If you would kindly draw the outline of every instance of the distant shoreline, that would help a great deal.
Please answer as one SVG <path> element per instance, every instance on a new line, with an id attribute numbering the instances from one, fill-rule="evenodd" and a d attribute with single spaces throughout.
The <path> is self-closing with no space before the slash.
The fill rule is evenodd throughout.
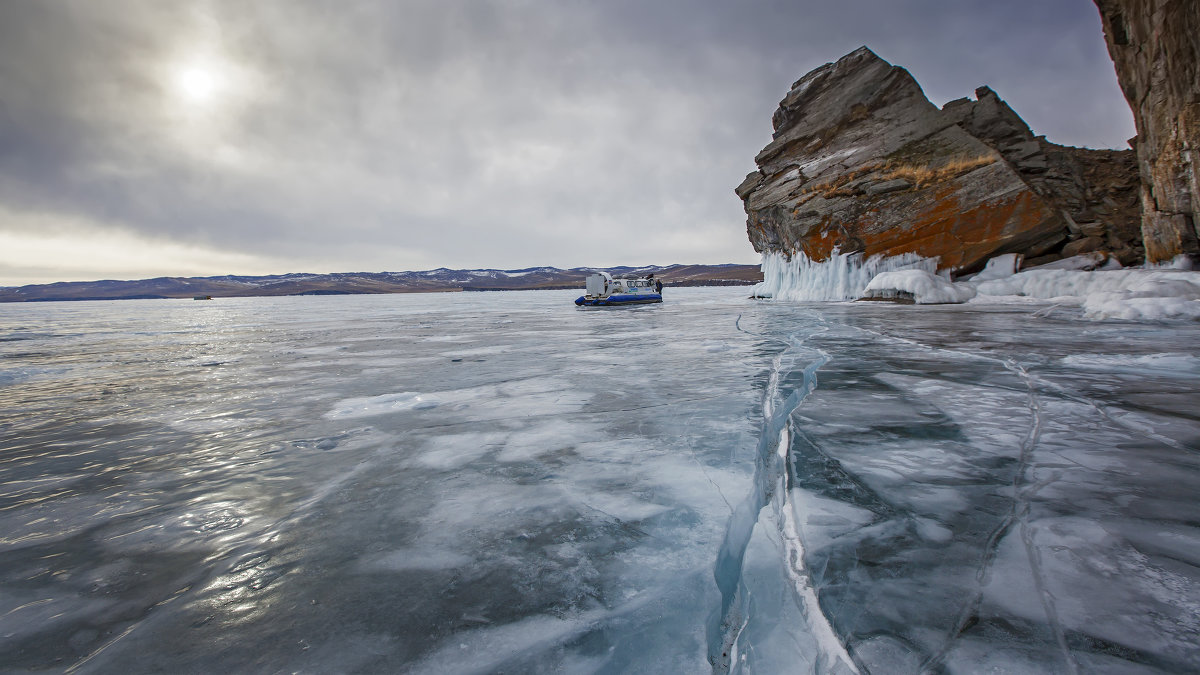
<path id="1" fill-rule="evenodd" d="M 412 272 L 306 274 L 302 273 L 266 276 L 169 277 L 139 280 L 109 280 L 26 285 L 18 287 L 0 287 L 0 303 L 168 299 L 305 296 L 310 295 L 377 295 L 407 293 L 475 292 L 582 289 L 586 275 L 602 270 L 621 276 L 642 277 L 653 274 L 669 287 L 724 286 L 745 286 L 762 282 L 762 274 L 758 265 L 725 264 L 561 269 L 550 266 L 515 270 L 452 270 L 444 268 Z"/>

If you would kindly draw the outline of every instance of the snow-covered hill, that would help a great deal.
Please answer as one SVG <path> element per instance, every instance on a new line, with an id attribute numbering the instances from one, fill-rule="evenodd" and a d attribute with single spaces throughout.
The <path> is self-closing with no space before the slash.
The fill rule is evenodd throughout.
<path id="1" fill-rule="evenodd" d="M 64 282 L 16 287 L 0 287 L 0 302 L 113 299 L 270 296 L 275 295 L 399 293 L 422 292 L 517 290 L 582 287 L 587 275 L 602 269 L 618 276 L 642 276 L 653 273 L 667 284 L 680 286 L 753 284 L 763 280 L 758 265 L 676 265 L 664 266 L 559 269 L 554 267 L 535 267 L 512 270 L 485 269 L 455 270 L 444 268 L 420 271 L 313 274 L 304 273 L 264 276 L 163 277 L 143 280 L 106 280 L 87 282 Z"/>

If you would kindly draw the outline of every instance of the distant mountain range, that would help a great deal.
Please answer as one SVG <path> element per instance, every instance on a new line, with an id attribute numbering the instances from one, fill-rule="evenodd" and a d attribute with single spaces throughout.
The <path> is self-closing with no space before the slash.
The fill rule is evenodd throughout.
<path id="1" fill-rule="evenodd" d="M 653 274 L 667 286 L 746 285 L 762 281 L 762 273 L 757 265 L 726 264 L 562 269 L 551 267 L 538 267 L 514 270 L 477 269 L 473 270 L 454 270 L 443 268 L 424 271 L 400 272 L 315 274 L 297 273 L 267 276 L 166 277 L 131 281 L 108 280 L 85 282 L 64 282 L 0 288 L 0 302 L 178 298 L 358 294 L 583 288 L 585 276 L 598 271 L 606 271 L 616 276 L 642 276 Z"/>

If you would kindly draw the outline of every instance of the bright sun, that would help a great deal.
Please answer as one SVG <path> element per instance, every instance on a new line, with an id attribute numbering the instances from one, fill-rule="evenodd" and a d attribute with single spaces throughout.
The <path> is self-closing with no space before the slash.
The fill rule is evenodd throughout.
<path id="1" fill-rule="evenodd" d="M 190 101 L 199 103 L 206 102 L 212 99 L 218 88 L 219 83 L 212 71 L 201 67 L 187 67 L 177 73 L 176 84 L 181 94 Z"/>

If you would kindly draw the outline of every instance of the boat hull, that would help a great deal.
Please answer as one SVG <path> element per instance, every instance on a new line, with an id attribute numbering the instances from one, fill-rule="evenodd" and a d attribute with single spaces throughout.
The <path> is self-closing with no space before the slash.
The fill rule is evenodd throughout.
<path id="1" fill-rule="evenodd" d="M 614 306 L 662 303 L 662 298 L 661 294 L 655 293 L 650 294 L 616 294 L 605 297 L 589 299 L 587 296 L 582 296 L 575 300 L 576 306 Z"/>

